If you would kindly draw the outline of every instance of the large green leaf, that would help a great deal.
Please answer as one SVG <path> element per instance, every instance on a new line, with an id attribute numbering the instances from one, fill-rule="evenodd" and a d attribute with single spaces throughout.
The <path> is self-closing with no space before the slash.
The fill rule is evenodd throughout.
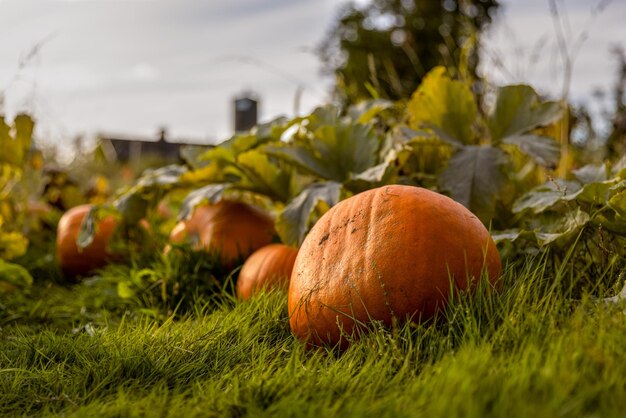
<path id="1" fill-rule="evenodd" d="M 548 245 L 553 245 L 561 248 L 565 248 L 571 245 L 579 235 L 582 229 L 590 222 L 590 215 L 579 208 L 567 212 L 551 222 L 544 222 L 543 228 L 535 233 L 539 244 L 543 246 Z"/>
<path id="2" fill-rule="evenodd" d="M 452 80 L 447 73 L 445 67 L 436 67 L 425 76 L 420 86 L 414 93 L 408 105 L 407 109 L 411 126 L 416 129 L 425 128 L 433 129 L 442 139 L 463 144 L 475 144 L 473 129 L 477 114 L 477 107 L 472 93 L 468 85 L 460 81 Z"/>
<path id="3" fill-rule="evenodd" d="M 594 226 L 602 228 L 602 230 L 624 237 L 626 237 L 626 217 L 621 216 L 615 212 L 606 211 L 602 212 L 599 212 L 594 215 L 591 221 Z"/>
<path id="4" fill-rule="evenodd" d="M 337 182 L 312 183 L 289 203 L 279 215 L 276 221 L 276 228 L 279 235 L 284 243 L 294 246 L 299 246 L 309 230 L 310 221 L 316 209 L 322 202 L 326 208 L 332 207 L 339 201 L 342 188 L 341 184 Z"/>
<path id="5" fill-rule="evenodd" d="M 331 104 L 326 104 L 315 109 L 309 116 L 305 118 L 307 127 L 310 131 L 314 131 L 323 126 L 332 126 L 338 124 L 340 120 L 341 108 L 335 105 Z"/>
<path id="6" fill-rule="evenodd" d="M 227 190 L 233 186 L 230 184 L 226 183 L 224 184 L 212 184 L 195 190 L 189 193 L 182 203 L 178 217 L 179 220 L 188 219 L 191 217 L 196 206 L 206 202 L 211 203 L 215 203 L 219 201 Z"/>
<path id="7" fill-rule="evenodd" d="M 610 180 L 608 181 L 601 181 L 584 184 L 580 191 L 575 194 L 576 201 L 578 202 L 598 205 L 602 205 L 606 204 L 609 198 L 610 191 L 615 184 L 616 183 Z"/>
<path id="8" fill-rule="evenodd" d="M 298 123 L 301 119 L 297 118 L 290 121 L 283 117 L 279 117 L 269 122 L 256 126 L 248 132 L 237 134 L 227 140 L 220 143 L 206 152 L 198 159 L 206 161 L 232 161 L 235 156 L 270 142 L 278 141 L 284 131 L 294 124 Z"/>
<path id="9" fill-rule="evenodd" d="M 524 134 L 538 127 L 545 126 L 557 120 L 561 115 L 561 106 L 556 102 L 546 102 L 542 103 L 534 90 L 530 86 L 524 85 L 512 85 L 499 88 L 494 110 L 488 119 L 487 123 L 491 136 L 492 141 L 497 142 L 505 138 Z"/>
<path id="10" fill-rule="evenodd" d="M 624 222 L 624 227 L 626 227 L 626 185 L 625 183 L 622 190 L 616 193 L 610 198 L 608 202 L 608 206 L 615 211 Z M 621 182 L 626 183 L 626 181 Z"/>
<path id="11" fill-rule="evenodd" d="M 528 240 L 536 242 L 536 236 L 534 232 L 517 228 L 494 232 L 492 235 L 492 238 L 496 244 L 507 241 L 510 242 L 515 242 L 519 240 Z"/>
<path id="12" fill-rule="evenodd" d="M 363 172 L 353 176 L 344 184 L 345 188 L 354 193 L 358 193 L 370 189 L 391 183 L 394 176 L 397 172 L 395 164 L 391 161 L 386 161 Z"/>
<path id="13" fill-rule="evenodd" d="M 576 169 L 572 171 L 577 180 L 584 184 L 592 183 L 597 182 L 601 182 L 605 181 L 609 179 L 610 171 L 609 166 L 605 163 L 600 165 L 586 165 L 580 168 Z"/>
<path id="14" fill-rule="evenodd" d="M 536 214 L 541 213 L 552 207 L 559 202 L 572 200 L 576 198 L 577 194 L 581 189 L 580 183 L 576 182 L 556 179 L 539 186 L 538 186 L 519 198 L 514 204 L 512 209 L 515 214 L 526 210 L 530 210 Z"/>
<path id="15" fill-rule="evenodd" d="M 276 163 L 271 161 L 268 155 L 261 149 L 254 149 L 241 154 L 237 158 L 237 166 L 245 175 L 238 187 L 244 188 L 250 191 L 267 196 L 277 201 L 286 202 L 290 199 L 292 171 L 289 167 L 281 167 Z"/>
<path id="16" fill-rule="evenodd" d="M 177 165 L 170 165 L 154 169 L 147 169 L 138 180 L 133 188 L 136 190 L 140 189 L 145 190 L 153 188 L 168 189 L 176 186 L 180 184 L 181 178 L 188 170 L 185 166 Z"/>
<path id="17" fill-rule="evenodd" d="M 452 198 L 467 207 L 485 223 L 492 218 L 497 197 L 505 182 L 505 177 L 503 173 L 503 167 L 507 161 L 506 154 L 497 148 L 491 147 L 469 146 L 463 148 L 452 157 L 448 166 L 441 175 L 440 180 L 442 187 L 450 192 Z"/>
<path id="18" fill-rule="evenodd" d="M 128 225 L 137 225 L 141 219 L 145 218 L 149 205 L 149 200 L 145 197 L 137 193 L 124 195 L 115 201 L 115 208 L 121 213 L 123 219 Z"/>
<path id="19" fill-rule="evenodd" d="M 550 168 L 556 168 L 560 159 L 560 145 L 552 138 L 542 136 L 527 134 L 529 135 L 517 135 L 504 138 L 502 142 L 517 146 L 520 150 L 535 160 L 540 165 Z"/>
<path id="20" fill-rule="evenodd" d="M 192 154 L 189 156 L 197 168 L 203 167 L 209 164 L 217 165 L 221 168 L 234 163 L 238 155 L 254 149 L 271 142 L 275 142 L 279 141 L 281 136 L 284 131 L 301 120 L 300 118 L 295 118 L 290 121 L 283 117 L 279 117 L 269 122 L 256 126 L 250 131 L 236 135 L 199 155 Z"/>
<path id="21" fill-rule="evenodd" d="M 382 99 L 376 99 L 374 100 L 364 101 L 352 106 L 348 109 L 348 113 L 351 119 L 357 123 L 365 124 L 370 122 L 381 113 L 389 108 L 393 107 L 393 102 Z"/>
<path id="22" fill-rule="evenodd" d="M 192 169 L 198 169 L 204 167 L 209 163 L 204 159 L 204 157 L 208 150 L 212 149 L 211 147 L 196 145 L 183 145 L 180 149 L 180 156 L 183 161 Z"/>
<path id="23" fill-rule="evenodd" d="M 548 246 L 562 248 L 566 248 L 572 244 L 577 238 L 583 229 L 590 221 L 590 215 L 578 208 L 565 213 L 542 218 L 539 224 L 541 226 L 535 230 L 519 229 L 515 229 L 500 231 L 492 235 L 495 242 L 500 243 L 506 241 L 511 242 L 515 242 L 519 240 L 528 242 L 534 246 Z"/>
<path id="24" fill-rule="evenodd" d="M 346 181 L 351 175 L 361 173 L 378 164 L 379 160 L 379 151 L 383 140 L 374 131 L 371 126 L 347 121 L 338 121 L 332 125 L 320 125 L 312 133 L 312 138 L 306 138 L 289 144 L 271 145 L 265 148 L 268 153 L 297 167 L 305 173 L 314 175 L 322 179 L 340 182 Z"/>

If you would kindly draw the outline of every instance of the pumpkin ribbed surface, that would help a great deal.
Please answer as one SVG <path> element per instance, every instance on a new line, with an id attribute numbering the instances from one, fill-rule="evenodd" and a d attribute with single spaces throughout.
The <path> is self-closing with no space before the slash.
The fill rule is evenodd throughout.
<path id="1" fill-rule="evenodd" d="M 490 283 L 497 285 L 502 265 L 497 250 L 486 228 L 470 211 L 450 198 L 422 188 L 399 185 L 390 185 L 360 193 L 335 205 L 315 224 L 300 248 L 291 277 L 288 299 L 291 329 L 296 336 L 312 345 L 325 343 L 347 345 L 342 333 L 350 336 L 355 330 L 355 324 L 378 320 L 390 327 L 394 318 L 418 320 L 430 319 L 448 301 L 451 285 L 462 290 L 479 278 L 486 267 Z"/>
<path id="2" fill-rule="evenodd" d="M 62 271 L 68 276 L 72 277 L 86 275 L 96 269 L 104 266 L 112 257 L 107 248 L 109 242 L 117 224 L 115 218 L 111 216 L 105 218 L 97 224 L 94 238 L 92 243 L 83 249 L 79 249 L 76 243 L 82 221 L 91 209 L 92 205 L 87 204 L 74 207 L 64 213 L 59 222 L 57 227 L 56 248 L 57 260 Z"/>
<path id="3" fill-rule="evenodd" d="M 238 278 L 236 290 L 239 298 L 246 300 L 262 289 L 277 288 L 287 290 L 289 285 L 289 280 L 298 250 L 284 244 L 271 244 L 261 248 L 256 251 L 247 259 L 243 265 Z"/>
<path id="4" fill-rule="evenodd" d="M 223 200 L 215 204 L 203 205 L 196 208 L 193 213 L 191 218 L 176 225 L 169 237 L 172 242 L 179 243 L 187 241 L 195 248 L 219 254 L 221 263 L 230 267 L 238 260 L 246 258 L 255 250 L 271 243 L 274 233 L 274 227 L 273 220 L 265 213 L 247 204 L 233 201 Z"/>

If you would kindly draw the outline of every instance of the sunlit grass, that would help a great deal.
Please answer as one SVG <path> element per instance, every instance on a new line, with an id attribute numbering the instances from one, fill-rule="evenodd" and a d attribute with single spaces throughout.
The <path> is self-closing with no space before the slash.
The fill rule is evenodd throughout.
<path id="1" fill-rule="evenodd" d="M 70 416 L 324 416 L 457 416 L 461 417 L 508 416 L 622 416 L 626 406 L 626 318 L 619 308 L 598 304 L 594 296 L 610 295 L 611 289 L 592 289 L 582 292 L 575 286 L 576 272 L 566 269 L 554 271 L 544 259 L 528 259 L 506 269 L 506 288 L 499 296 L 480 289 L 475 297 L 459 294 L 439 322 L 429 325 L 405 325 L 389 331 L 376 326 L 342 353 L 327 348 L 309 352 L 290 334 L 285 295 L 273 293 L 240 303 L 227 295 L 175 316 L 142 314 L 139 303 L 149 303 L 152 299 L 121 300 L 108 292 L 115 290 L 116 274 L 128 274 L 128 269 L 105 269 L 100 279 L 66 288 L 57 286 L 33 290 L 35 296 L 48 295 L 44 301 L 23 300 L 23 310 L 4 300 L 5 312 L 21 313 L 2 318 L 0 344 L 0 414 L 13 415 L 63 414 Z M 618 278 L 609 268 L 605 274 Z"/>

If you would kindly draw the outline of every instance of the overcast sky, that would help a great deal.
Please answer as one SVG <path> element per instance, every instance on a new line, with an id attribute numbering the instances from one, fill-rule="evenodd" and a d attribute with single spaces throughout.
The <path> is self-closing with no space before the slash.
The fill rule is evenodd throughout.
<path id="1" fill-rule="evenodd" d="M 0 0 L 0 92 L 4 92 L 3 112 L 10 116 L 24 109 L 34 114 L 38 121 L 37 138 L 54 143 L 71 143 L 72 138 L 81 133 L 88 139 L 100 132 L 125 136 L 155 137 L 158 128 L 165 125 L 173 138 L 217 142 L 227 138 L 232 130 L 231 99 L 247 89 L 256 92 L 261 99 L 260 119 L 266 120 L 282 114 L 293 115 L 295 94 L 299 86 L 303 89 L 300 112 L 307 112 L 326 100 L 331 80 L 320 75 L 320 62 L 312 52 L 329 28 L 342 1 L 336 0 Z M 531 82 L 543 93 L 557 97 L 561 92 L 562 72 L 547 0 L 502 0 L 503 8 L 491 32 L 483 72 L 496 83 Z M 572 95 L 575 100 L 588 100 L 596 87 L 609 87 L 614 78 L 615 62 L 608 51 L 612 44 L 626 45 L 626 0 L 613 0 L 591 23 L 586 40 L 578 52 L 572 84 Z M 569 16 L 569 38 L 572 43 L 587 24 L 597 0 L 556 0 Z"/>

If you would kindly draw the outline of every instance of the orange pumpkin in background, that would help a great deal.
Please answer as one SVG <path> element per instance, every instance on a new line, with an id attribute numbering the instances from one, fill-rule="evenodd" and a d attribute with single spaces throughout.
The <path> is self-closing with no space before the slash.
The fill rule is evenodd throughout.
<path id="1" fill-rule="evenodd" d="M 94 270 L 103 267 L 113 256 L 109 252 L 107 247 L 117 225 L 117 222 L 113 216 L 108 216 L 101 220 L 96 227 L 95 235 L 92 243 L 83 249 L 79 249 L 76 242 L 82 222 L 92 207 L 89 203 L 71 208 L 65 212 L 59 221 L 57 228 L 56 247 L 57 259 L 60 267 L 64 274 L 70 277 L 83 276 L 88 274 Z"/>
<path id="2" fill-rule="evenodd" d="M 190 219 L 178 223 L 170 234 L 170 243 L 189 243 L 196 249 L 202 249 L 219 255 L 220 262 L 225 266 L 230 268 L 239 260 L 245 259 L 255 250 L 271 243 L 274 235 L 274 224 L 272 218 L 262 211 L 244 203 L 226 200 L 217 203 L 199 206 L 194 211 Z"/>
<path id="3" fill-rule="evenodd" d="M 485 270 L 492 285 L 496 288 L 500 287 L 501 262 L 497 249 L 487 229 L 468 209 L 446 196 L 418 187 L 399 185 L 390 185 L 360 193 L 337 204 L 321 217 L 304 240 L 296 259 L 290 282 L 288 304 L 291 331 L 310 346 L 323 344 L 338 345 L 344 349 L 349 343 L 346 337 L 360 330 L 360 325 L 376 320 L 390 327 L 395 319 L 419 321 L 431 318 L 448 302 L 451 288 L 464 289 L 473 287 Z"/>
<path id="4" fill-rule="evenodd" d="M 298 251 L 297 249 L 284 244 L 275 243 L 263 247 L 255 251 L 245 262 L 242 267 L 237 280 L 236 290 L 237 296 L 241 299 L 246 300 L 250 298 L 255 294 L 263 289 L 279 288 L 287 291 L 289 286 L 289 281 Z"/>

